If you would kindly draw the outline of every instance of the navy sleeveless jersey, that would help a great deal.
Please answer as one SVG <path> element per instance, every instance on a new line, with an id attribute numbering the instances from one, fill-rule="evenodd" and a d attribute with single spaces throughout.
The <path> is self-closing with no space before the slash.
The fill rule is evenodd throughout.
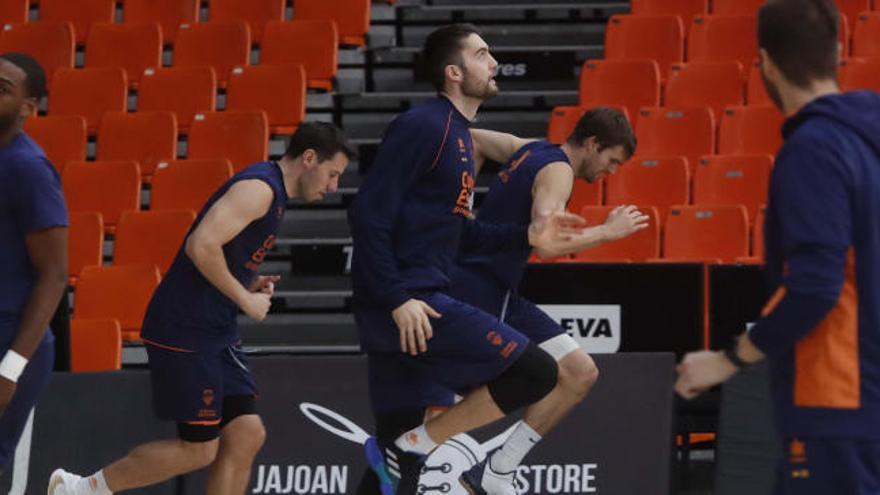
<path id="1" fill-rule="evenodd" d="M 267 253 L 275 243 L 277 232 L 282 221 L 288 199 L 280 166 L 274 162 L 260 162 L 247 167 L 229 180 L 210 197 L 190 229 L 169 270 L 154 294 L 147 311 L 142 332 L 143 339 L 156 343 L 188 350 L 205 350 L 221 348 L 239 341 L 236 319 L 240 308 L 206 279 L 185 252 L 186 240 L 202 220 L 209 209 L 235 183 L 245 180 L 261 180 L 268 184 L 275 194 L 270 209 L 263 217 L 252 222 L 222 248 L 230 272 L 245 287 L 250 285 Z"/>
<path id="2" fill-rule="evenodd" d="M 568 163 L 568 158 L 559 146 L 542 141 L 535 141 L 520 148 L 512 157 L 490 185 L 489 191 L 478 211 L 477 219 L 483 222 L 496 223 L 512 223 L 527 227 L 531 221 L 533 183 L 537 175 L 546 165 L 557 162 Z M 520 250 L 485 254 L 473 254 L 463 250 L 458 262 L 465 267 L 479 268 L 492 274 L 505 288 L 515 290 L 518 286 L 523 275 L 531 250 L 530 246 Z"/>

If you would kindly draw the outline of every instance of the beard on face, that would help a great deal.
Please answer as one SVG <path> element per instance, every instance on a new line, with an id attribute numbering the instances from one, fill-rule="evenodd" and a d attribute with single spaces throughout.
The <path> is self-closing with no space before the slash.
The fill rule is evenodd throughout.
<path id="1" fill-rule="evenodd" d="M 0 114 L 0 134 L 5 135 L 19 122 L 19 113 L 17 110 L 4 114 Z"/>
<path id="2" fill-rule="evenodd" d="M 482 101 L 490 99 L 498 94 L 498 87 L 491 84 L 491 78 L 487 80 L 480 80 L 475 77 L 469 77 L 470 73 L 466 68 L 462 67 L 464 77 L 461 86 L 461 91 L 465 96 L 478 99 Z"/>
<path id="3" fill-rule="evenodd" d="M 783 110 L 783 105 L 782 101 L 781 94 L 777 86 L 771 81 L 767 77 L 762 69 L 761 74 L 762 80 L 767 94 L 770 99 L 779 110 Z"/>

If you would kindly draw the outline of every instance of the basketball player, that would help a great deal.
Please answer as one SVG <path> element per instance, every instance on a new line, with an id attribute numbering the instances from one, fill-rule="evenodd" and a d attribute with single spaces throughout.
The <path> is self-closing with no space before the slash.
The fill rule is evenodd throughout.
<path id="1" fill-rule="evenodd" d="M 177 422 L 178 438 L 139 445 L 125 456 L 86 478 L 57 469 L 49 480 L 49 495 L 104 495 L 159 483 L 172 477 L 210 466 L 206 493 L 213 495 L 243 495 L 249 482 L 252 460 L 264 442 L 265 430 L 255 410 L 256 388 L 240 346 L 236 320 L 239 310 L 254 320 L 263 321 L 270 307 L 270 300 L 278 277 L 257 275 L 257 269 L 274 244 L 289 198 L 312 202 L 337 189 L 339 177 L 355 154 L 338 128 L 326 123 L 302 123 L 292 137 L 284 157 L 278 161 L 255 163 L 237 174 L 212 195 L 197 217 L 172 265 L 150 302 L 141 333 L 148 352 L 156 412 L 160 419 Z"/>

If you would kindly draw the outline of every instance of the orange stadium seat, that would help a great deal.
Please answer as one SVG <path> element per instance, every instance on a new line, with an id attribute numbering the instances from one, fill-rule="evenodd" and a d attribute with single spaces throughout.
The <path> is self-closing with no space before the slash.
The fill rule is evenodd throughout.
<path id="1" fill-rule="evenodd" d="M 597 182 L 590 183 L 582 179 L 575 179 L 571 195 L 568 204 L 568 211 L 578 211 L 585 206 L 595 206 L 603 204 L 605 180 L 601 177 Z"/>
<path id="2" fill-rule="evenodd" d="M 199 212 L 210 196 L 225 182 L 234 175 L 231 163 L 227 159 L 207 160 L 190 159 L 165 162 L 159 164 L 154 175 L 151 187 L 151 209 L 156 211 L 166 209 L 191 209 Z"/>
<path id="3" fill-rule="evenodd" d="M 264 112 L 246 111 L 228 111 L 224 112 L 210 112 L 196 115 L 190 131 L 188 146 L 188 159 L 207 159 L 228 158 L 233 166 L 234 170 L 239 171 L 250 164 L 267 159 L 269 135 L 267 119 Z"/>
<path id="4" fill-rule="evenodd" d="M 99 319 L 72 319 L 70 325 L 70 348 L 71 372 L 93 372 L 117 370 L 121 369 L 122 331 L 118 320 L 114 318 L 103 318 Z"/>
<path id="5" fill-rule="evenodd" d="M 135 340 L 140 338 L 140 330 L 146 309 L 153 292 L 159 284 L 161 277 L 158 269 L 152 265 L 129 265 L 119 266 L 86 267 L 82 272 L 76 290 L 73 320 L 104 318 L 113 318 L 119 321 L 123 339 Z"/>
<path id="6" fill-rule="evenodd" d="M 5 0 L 0 3 L 0 24 L 17 23 L 24 23 L 28 21 L 29 4 L 28 0 Z"/>
<path id="7" fill-rule="evenodd" d="M 116 231 L 115 238 L 113 262 L 115 266 L 145 264 L 151 264 L 157 266 L 162 274 L 166 273 L 182 243 L 189 228 L 195 219 L 195 213 L 191 209 L 179 210 L 169 209 L 145 212 L 135 211 L 127 211 L 123 213 Z"/>
<path id="8" fill-rule="evenodd" d="M 688 159 L 689 170 L 693 171 L 700 156 L 715 153 L 715 127 L 713 115 L 710 107 L 672 107 L 658 108 L 644 108 L 640 113 L 636 125 L 636 134 L 638 142 L 638 151 L 639 155 L 660 156 L 682 156 Z"/>
<path id="9" fill-rule="evenodd" d="M 693 204 L 698 205 L 741 204 L 747 208 L 750 220 L 755 218 L 760 206 L 767 203 L 770 174 L 774 159 L 769 155 L 716 155 L 701 158 L 694 177 L 693 196 Z"/>
<path id="10" fill-rule="evenodd" d="M 716 62 L 694 62 L 686 64 L 674 64 L 667 79 L 664 104 L 670 106 L 708 106 L 712 108 L 716 121 L 720 118 L 721 114 L 725 107 L 744 104 L 744 83 L 741 63 L 734 61 L 720 61 Z"/>
<path id="11" fill-rule="evenodd" d="M 173 45 L 176 40 L 178 29 L 181 24 L 194 23 L 198 20 L 200 0 L 125 0 L 123 14 L 125 22 L 157 22 L 161 25 L 164 43 Z"/>
<path id="12" fill-rule="evenodd" d="M 83 211 L 84 212 L 70 212 L 69 217 L 68 244 L 68 268 L 70 284 L 75 285 L 81 271 L 85 266 L 100 266 L 102 262 L 102 254 L 104 238 L 104 230 L 102 217 L 100 213 Z"/>
<path id="13" fill-rule="evenodd" d="M 276 134 L 292 134 L 305 117 L 306 95 L 306 78 L 304 68 L 299 65 L 261 65 L 248 67 L 237 67 L 232 71 L 228 85 L 226 110 L 256 110 L 265 112 L 272 132 Z"/>
<path id="14" fill-rule="evenodd" d="M 658 62 L 661 77 L 665 76 L 672 64 L 684 62 L 684 29 L 680 17 L 672 15 L 646 15 L 642 16 L 622 15 L 613 15 L 607 24 L 605 42 L 605 58 L 610 60 L 619 59 L 652 59 Z"/>
<path id="15" fill-rule="evenodd" d="M 74 67 L 75 53 L 75 44 L 73 28 L 71 23 L 36 22 L 38 23 L 14 24 L 5 25 L 0 39 L 0 52 L 23 52 L 31 55 L 40 63 L 50 81 L 58 69 Z"/>
<path id="16" fill-rule="evenodd" d="M 719 153 L 726 155 L 753 154 L 769 154 L 775 156 L 782 144 L 781 128 L 785 116 L 773 105 L 754 105 L 752 106 L 729 107 L 725 110 L 720 122 L 719 137 Z"/>
<path id="17" fill-rule="evenodd" d="M 143 112 L 133 113 L 109 112 L 104 115 L 98 132 L 96 156 L 97 160 L 133 160 L 139 163 L 141 172 L 145 180 L 149 180 L 159 162 L 177 159 L 177 127 L 175 115 L 170 112 Z"/>
<path id="18" fill-rule="evenodd" d="M 602 105 L 617 105 L 625 107 L 630 115 L 636 115 L 643 106 L 660 106 L 660 83 L 661 77 L 657 63 L 652 60 L 624 59 L 626 60 L 588 60 L 583 63 L 580 78 L 580 106 L 587 107 Z"/>
<path id="19" fill-rule="evenodd" d="M 251 0 L 244 2 L 237 0 L 211 0 L 209 14 L 209 21 L 214 22 L 246 21 L 249 25 L 253 42 L 259 44 L 262 38 L 264 27 L 268 21 L 284 21 L 285 0 Z"/>
<path id="20" fill-rule="evenodd" d="M 332 21 L 296 21 L 290 22 L 269 21 L 266 26 L 261 47 L 260 65 L 281 65 L 298 64 L 304 66 L 309 88 L 331 91 L 337 71 L 338 49 L 338 30 Z"/>
<path id="21" fill-rule="evenodd" d="M 119 67 L 105 67 L 103 68 L 75 69 L 60 69 L 50 84 L 49 90 L 48 115 L 80 115 L 85 116 L 89 133 L 95 133 L 105 112 L 125 112 L 127 102 L 127 83 L 125 71 Z"/>
<path id="22" fill-rule="evenodd" d="M 136 23 L 114 24 L 99 23 L 93 25 L 85 51 L 85 66 L 90 68 L 99 67 L 121 67 L 125 69 L 130 86 L 137 88 L 145 68 L 162 66 L 162 36 L 160 26 L 156 23 Z"/>
<path id="23" fill-rule="evenodd" d="M 72 23 L 77 44 L 86 43 L 92 24 L 97 23 L 114 23 L 116 0 L 41 0 L 39 8 L 40 21 L 68 22 Z"/>
<path id="24" fill-rule="evenodd" d="M 670 210 L 665 227 L 663 256 L 666 260 L 687 261 L 703 261 L 707 259 L 719 259 L 725 262 L 732 262 L 739 258 L 747 256 L 749 251 L 749 236 L 747 212 L 743 205 L 721 205 L 709 206 L 695 205 L 674 207 Z"/>
<path id="25" fill-rule="evenodd" d="M 880 57 L 862 58 L 853 58 L 843 61 L 839 75 L 842 89 L 846 91 L 861 90 L 867 89 L 880 92 Z"/>
<path id="26" fill-rule="evenodd" d="M 33 138 L 45 152 L 48 158 L 58 171 L 62 172 L 67 163 L 73 161 L 85 161 L 87 154 L 87 143 L 88 137 L 86 121 L 84 117 L 75 115 L 57 116 L 33 117 L 29 118 L 25 121 L 24 128 L 25 132 Z"/>
<path id="27" fill-rule="evenodd" d="M 856 21 L 860 13 L 870 11 L 872 10 L 872 0 L 834 0 L 841 14 L 846 17 L 850 27 Z"/>
<path id="28" fill-rule="evenodd" d="M 631 13 L 637 15 L 677 15 L 681 17 L 685 27 L 689 26 L 694 15 L 707 15 L 709 12 L 709 0 L 631 0 Z"/>
<path id="29" fill-rule="evenodd" d="M 648 227 L 626 238 L 606 243 L 593 248 L 576 253 L 573 257 L 574 261 L 585 262 L 607 262 L 620 261 L 643 262 L 649 259 L 658 257 L 660 252 L 660 235 L 659 216 L 656 208 L 652 206 L 639 206 L 640 210 L 649 217 Z M 600 225 L 604 223 L 608 215 L 615 206 L 585 206 L 580 210 L 580 214 L 587 222 L 589 226 Z"/>
<path id="30" fill-rule="evenodd" d="M 761 259 L 763 262 L 765 245 L 764 242 L 764 229 L 766 218 L 766 205 L 762 205 L 758 210 L 754 224 L 752 240 L 752 256 Z"/>
<path id="31" fill-rule="evenodd" d="M 176 114 L 179 132 L 187 132 L 195 114 L 203 112 L 214 111 L 216 104 L 217 80 L 213 67 L 171 67 L 169 68 L 151 68 L 146 70 L 142 80 L 138 98 L 138 111 L 170 111 Z"/>
<path id="32" fill-rule="evenodd" d="M 338 0 L 330 2 L 323 0 L 294 0 L 294 20 L 321 20 L 332 21 L 337 25 L 339 36 L 339 43 L 343 45 L 366 46 L 365 37 L 370 27 L 370 0 Z"/>
<path id="33" fill-rule="evenodd" d="M 670 157 L 653 157 L 637 155 L 621 167 L 615 175 L 606 179 L 606 205 L 637 204 L 652 205 L 656 207 L 661 224 L 671 206 L 690 203 L 690 174 L 686 159 L 678 156 Z"/>
<path id="34" fill-rule="evenodd" d="M 865 12 L 858 15 L 853 30 L 852 55 L 858 57 L 873 57 L 880 56 L 880 12 Z"/>
<path id="35" fill-rule="evenodd" d="M 127 210 L 138 210 L 140 205 L 139 197 L 141 184 L 138 164 L 132 161 L 120 162 L 72 162 L 67 165 L 62 176 L 62 184 L 69 211 L 96 211 L 102 213 L 105 231 L 113 232 L 123 212 Z"/>
<path id="36" fill-rule="evenodd" d="M 209 66 L 214 68 L 220 87 L 225 87 L 226 82 L 233 67 L 249 64 L 251 44 L 248 25 L 242 21 L 237 22 L 218 22 L 187 24 L 180 26 L 174 50 L 174 67 L 197 66 Z"/>
<path id="37" fill-rule="evenodd" d="M 748 105 L 760 105 L 773 104 L 766 91 L 762 78 L 762 74 L 760 64 L 756 62 L 751 65 L 748 78 L 746 100 Z"/>
<path id="38" fill-rule="evenodd" d="M 755 16 L 758 10 L 765 2 L 765 0 L 712 0 L 712 15 L 742 15 Z"/>
<path id="39" fill-rule="evenodd" d="M 550 118 L 548 122 L 548 141 L 554 144 L 560 144 L 564 143 L 575 128 L 581 117 L 592 107 L 576 106 L 560 106 L 554 108 L 551 112 Z M 613 105 L 604 105 L 621 111 L 629 121 L 629 115 L 625 107 Z"/>
<path id="40" fill-rule="evenodd" d="M 749 66 L 754 60 L 758 53 L 756 27 L 756 19 L 752 16 L 732 15 L 698 16 L 694 18 L 688 42 L 688 61 L 719 61 L 732 60 L 739 61 L 743 67 Z"/>

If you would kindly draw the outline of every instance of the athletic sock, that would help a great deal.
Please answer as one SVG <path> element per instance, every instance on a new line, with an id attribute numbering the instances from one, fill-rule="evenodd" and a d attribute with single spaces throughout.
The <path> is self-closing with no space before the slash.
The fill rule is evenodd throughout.
<path id="1" fill-rule="evenodd" d="M 437 445 L 429 436 L 424 425 L 421 425 L 403 434 L 395 441 L 395 445 L 402 450 L 406 452 L 412 452 L 427 456 Z"/>
<path id="2" fill-rule="evenodd" d="M 502 474 L 511 473 L 515 471 L 529 451 L 541 440 L 542 436 L 529 426 L 525 421 L 521 421 L 510 436 L 500 448 L 493 453 L 489 461 L 489 466 L 494 473 Z"/>
<path id="3" fill-rule="evenodd" d="M 112 495 L 112 493 L 107 486 L 106 481 L 104 477 L 103 470 L 101 470 L 88 477 L 80 479 L 76 491 L 77 495 L 83 494 L 84 495 Z"/>

